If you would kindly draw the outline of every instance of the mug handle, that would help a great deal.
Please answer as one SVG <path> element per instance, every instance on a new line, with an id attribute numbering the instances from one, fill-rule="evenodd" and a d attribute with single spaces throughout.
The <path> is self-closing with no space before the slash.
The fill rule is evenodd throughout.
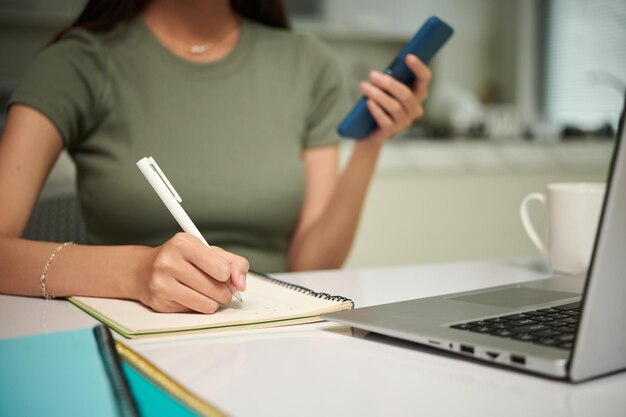
<path id="1" fill-rule="evenodd" d="M 546 246 L 539 236 L 531 222 L 528 212 L 528 205 L 531 201 L 535 200 L 543 204 L 544 208 L 546 207 L 546 196 L 542 193 L 535 192 L 529 194 L 522 200 L 520 208 L 520 215 L 523 227 L 532 242 L 543 255 L 547 257 L 548 253 Z"/>

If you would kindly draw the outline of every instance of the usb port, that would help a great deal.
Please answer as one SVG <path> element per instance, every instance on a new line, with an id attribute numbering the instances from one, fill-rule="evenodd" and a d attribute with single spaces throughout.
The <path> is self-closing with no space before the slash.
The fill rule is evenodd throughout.
<path id="1" fill-rule="evenodd" d="M 472 346 L 461 344 L 460 347 L 460 351 L 463 353 L 465 353 L 473 355 L 474 353 L 474 347 Z"/>
<path id="2" fill-rule="evenodd" d="M 510 356 L 511 362 L 512 363 L 518 365 L 524 366 L 526 363 L 526 359 L 524 356 L 520 355 L 513 354 Z"/>
<path id="3" fill-rule="evenodd" d="M 488 351 L 486 351 L 486 355 L 490 358 L 494 360 L 498 358 L 499 354 L 498 352 Z"/>

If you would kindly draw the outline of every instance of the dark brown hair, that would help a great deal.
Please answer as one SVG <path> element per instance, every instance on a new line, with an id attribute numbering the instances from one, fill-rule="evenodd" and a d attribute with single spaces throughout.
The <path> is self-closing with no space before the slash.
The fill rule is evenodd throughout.
<path id="1" fill-rule="evenodd" d="M 119 23 L 132 19 L 146 7 L 150 0 L 89 0 L 80 14 L 74 22 L 60 30 L 54 37 L 52 42 L 59 40 L 65 33 L 76 28 L 81 28 L 91 31 L 106 31 L 113 28 Z M 237 14 L 269 26 L 288 29 L 289 23 L 282 0 L 230 0 L 231 6 Z"/>

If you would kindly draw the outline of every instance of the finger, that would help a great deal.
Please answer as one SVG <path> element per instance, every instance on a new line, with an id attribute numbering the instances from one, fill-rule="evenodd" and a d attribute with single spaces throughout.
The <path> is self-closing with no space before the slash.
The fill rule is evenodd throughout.
<path id="1" fill-rule="evenodd" d="M 172 300 L 170 296 L 171 291 L 170 291 L 172 279 L 167 273 L 158 273 L 151 281 L 149 285 L 150 289 L 147 298 L 141 301 L 146 305 L 153 309 L 154 311 L 171 313 L 176 312 L 188 312 L 190 309 Z"/>
<path id="2" fill-rule="evenodd" d="M 164 313 L 172 313 L 191 312 L 195 311 L 174 301 L 170 300 L 157 300 L 154 304 L 150 306 L 154 311 Z"/>
<path id="3" fill-rule="evenodd" d="M 246 287 L 246 280 L 249 269 L 249 261 L 245 258 L 231 252 L 226 251 L 221 248 L 216 246 L 212 246 L 213 249 L 230 263 L 231 267 L 231 273 L 232 281 L 236 289 L 240 291 L 245 291 Z"/>
<path id="4" fill-rule="evenodd" d="M 403 105 L 397 100 L 378 87 L 368 83 L 361 83 L 360 87 L 365 96 L 374 101 L 383 109 L 398 126 L 398 130 L 406 127 L 410 124 L 410 120 Z"/>
<path id="5" fill-rule="evenodd" d="M 428 91 L 432 77 L 432 73 L 428 66 L 427 66 L 416 56 L 412 54 L 407 54 L 405 61 L 406 64 L 416 76 L 416 81 L 413 88 L 416 96 L 421 103 L 428 97 Z"/>
<path id="6" fill-rule="evenodd" d="M 219 253 L 208 247 L 197 238 L 189 233 L 177 233 L 170 241 L 173 246 L 180 252 L 185 260 L 191 263 L 201 270 L 209 276 L 221 282 L 225 282 L 229 280 L 231 276 L 231 270 L 230 263 L 223 257 Z"/>
<path id="7" fill-rule="evenodd" d="M 419 113 L 420 103 L 413 90 L 401 82 L 388 75 L 374 71 L 370 76 L 374 85 L 375 85 L 383 90 L 389 95 L 396 99 L 403 107 L 410 120 L 413 120 L 420 116 Z"/>
<path id="8" fill-rule="evenodd" d="M 374 118 L 379 128 L 382 130 L 388 131 L 393 130 L 394 126 L 394 122 L 384 110 L 372 99 L 368 99 L 366 102 L 367 107 Z"/>
<path id="9" fill-rule="evenodd" d="M 207 275 L 190 263 L 182 262 L 178 270 L 170 272 L 170 275 L 188 287 L 216 301 L 221 304 L 228 304 L 232 298 L 232 293 L 228 285 L 220 282 Z"/>
<path id="10" fill-rule="evenodd" d="M 181 305 L 182 306 L 194 311 L 208 314 L 212 314 L 216 312 L 220 306 L 218 302 L 190 288 L 175 280 L 171 280 L 169 285 L 168 298 L 172 301 Z"/>

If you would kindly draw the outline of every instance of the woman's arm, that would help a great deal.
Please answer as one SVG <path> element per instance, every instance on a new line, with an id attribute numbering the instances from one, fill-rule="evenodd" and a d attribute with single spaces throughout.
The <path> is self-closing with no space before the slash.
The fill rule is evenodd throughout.
<path id="1" fill-rule="evenodd" d="M 339 151 L 337 146 L 329 146 L 305 151 L 303 158 L 307 175 L 307 190 L 298 222 L 290 247 L 288 258 L 288 268 L 292 271 L 300 270 L 331 269 L 340 267 L 348 256 L 358 224 L 359 218 L 380 149 L 380 144 L 367 141 L 361 141 L 356 144 L 352 155 L 342 175 L 338 178 L 337 165 Z"/>
<path id="2" fill-rule="evenodd" d="M 245 276 L 249 265 L 245 259 L 217 248 L 206 248 L 197 238 L 181 232 L 158 248 L 138 246 L 98 246 L 74 245 L 66 247 L 54 258 L 46 277 L 46 286 L 49 293 L 54 296 L 83 295 L 135 299 L 159 311 L 196 311 L 212 313 L 222 304 L 229 303 L 231 296 L 230 284 L 240 291 L 245 290 Z M 57 128 L 42 114 L 29 106 L 13 105 L 10 110 L 5 130 L 0 141 L 0 255 L 0 293 L 41 296 L 40 279 L 44 266 L 59 243 L 29 241 L 21 238 L 46 177 L 62 149 L 62 140 Z"/>
<path id="3" fill-rule="evenodd" d="M 423 114 L 422 103 L 427 97 L 431 76 L 430 70 L 413 55 L 407 55 L 406 64 L 415 73 L 417 81 L 411 88 L 380 72 L 372 72 L 371 83 L 361 82 L 360 89 L 367 98 L 367 105 L 379 127 L 366 140 L 356 141 L 351 158 L 340 177 L 337 172 L 338 146 L 333 146 L 307 150 L 303 152 L 306 174 L 306 194 L 288 254 L 288 270 L 332 269 L 340 267 L 348 256 L 356 231 L 366 194 L 383 144 L 401 131 L 408 127 Z"/>

